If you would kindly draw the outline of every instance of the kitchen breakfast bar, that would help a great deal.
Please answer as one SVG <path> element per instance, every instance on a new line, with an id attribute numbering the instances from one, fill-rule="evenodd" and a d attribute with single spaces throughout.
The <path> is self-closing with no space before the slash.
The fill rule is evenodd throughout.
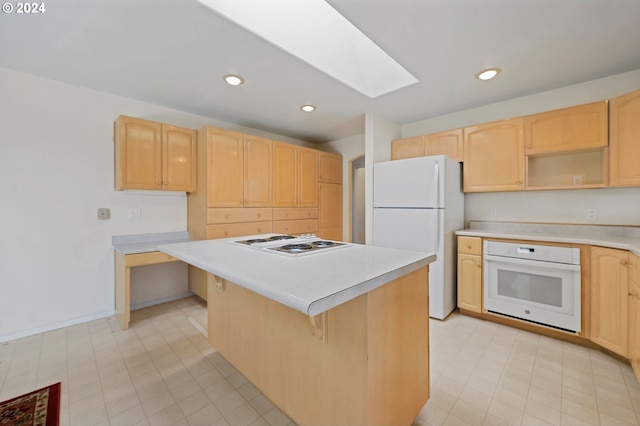
<path id="1" fill-rule="evenodd" d="M 236 244 L 237 238 L 160 245 L 159 250 L 208 272 L 208 337 L 210 344 L 295 422 L 301 425 L 410 425 L 429 398 L 429 340 L 428 265 L 436 259 L 433 254 L 346 243 L 339 248 L 302 256 L 289 256 L 272 251 L 257 249 Z"/>

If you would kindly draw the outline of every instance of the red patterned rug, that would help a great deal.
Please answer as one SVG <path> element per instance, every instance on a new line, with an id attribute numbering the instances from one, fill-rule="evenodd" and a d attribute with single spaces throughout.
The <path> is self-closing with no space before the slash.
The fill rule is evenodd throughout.
<path id="1" fill-rule="evenodd" d="M 36 390 L 27 394 L 0 403 L 0 426 L 59 426 L 60 382 L 41 389 Z"/>

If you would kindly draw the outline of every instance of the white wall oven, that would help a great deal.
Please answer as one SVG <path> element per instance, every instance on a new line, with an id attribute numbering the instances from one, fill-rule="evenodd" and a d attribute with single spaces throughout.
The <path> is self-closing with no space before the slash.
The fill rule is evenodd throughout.
<path id="1" fill-rule="evenodd" d="M 580 307 L 581 294 L 580 287 L 580 248 L 524 244 L 485 240 L 483 253 L 484 271 L 484 308 L 489 311 L 577 333 L 580 329 L 581 322 Z"/>

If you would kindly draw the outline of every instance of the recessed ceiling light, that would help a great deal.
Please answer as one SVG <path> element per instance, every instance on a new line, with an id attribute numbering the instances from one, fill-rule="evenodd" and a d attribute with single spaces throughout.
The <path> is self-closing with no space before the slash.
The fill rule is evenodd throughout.
<path id="1" fill-rule="evenodd" d="M 244 80 L 241 76 L 230 74 L 223 76 L 224 81 L 233 86 L 237 86 L 243 84 Z"/>
<path id="2" fill-rule="evenodd" d="M 484 70 L 476 74 L 476 78 L 482 80 L 489 80 L 495 77 L 499 74 L 500 74 L 501 70 L 500 68 L 490 68 L 485 70 Z"/>
<path id="3" fill-rule="evenodd" d="M 303 111 L 308 112 L 312 112 L 317 108 L 313 105 L 308 104 L 300 107 Z"/>
<path id="4" fill-rule="evenodd" d="M 416 78 L 329 4 L 326 0 L 241 0 L 196 0 L 216 12 L 352 88 L 372 98 L 391 92 L 418 82 Z"/>

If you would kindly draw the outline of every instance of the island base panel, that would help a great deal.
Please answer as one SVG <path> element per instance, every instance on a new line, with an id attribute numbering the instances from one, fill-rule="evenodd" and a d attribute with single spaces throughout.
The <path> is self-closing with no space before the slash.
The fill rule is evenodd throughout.
<path id="1" fill-rule="evenodd" d="M 208 292 L 208 326 L 209 342 L 277 406 L 300 425 L 348 424 L 353 425 L 410 425 L 429 398 L 429 358 L 428 267 L 424 267 L 330 310 L 320 318 L 315 318 L 315 328 L 309 316 L 229 282 L 217 286 L 209 279 Z M 317 321 L 327 321 L 324 336 L 317 336 Z"/>

